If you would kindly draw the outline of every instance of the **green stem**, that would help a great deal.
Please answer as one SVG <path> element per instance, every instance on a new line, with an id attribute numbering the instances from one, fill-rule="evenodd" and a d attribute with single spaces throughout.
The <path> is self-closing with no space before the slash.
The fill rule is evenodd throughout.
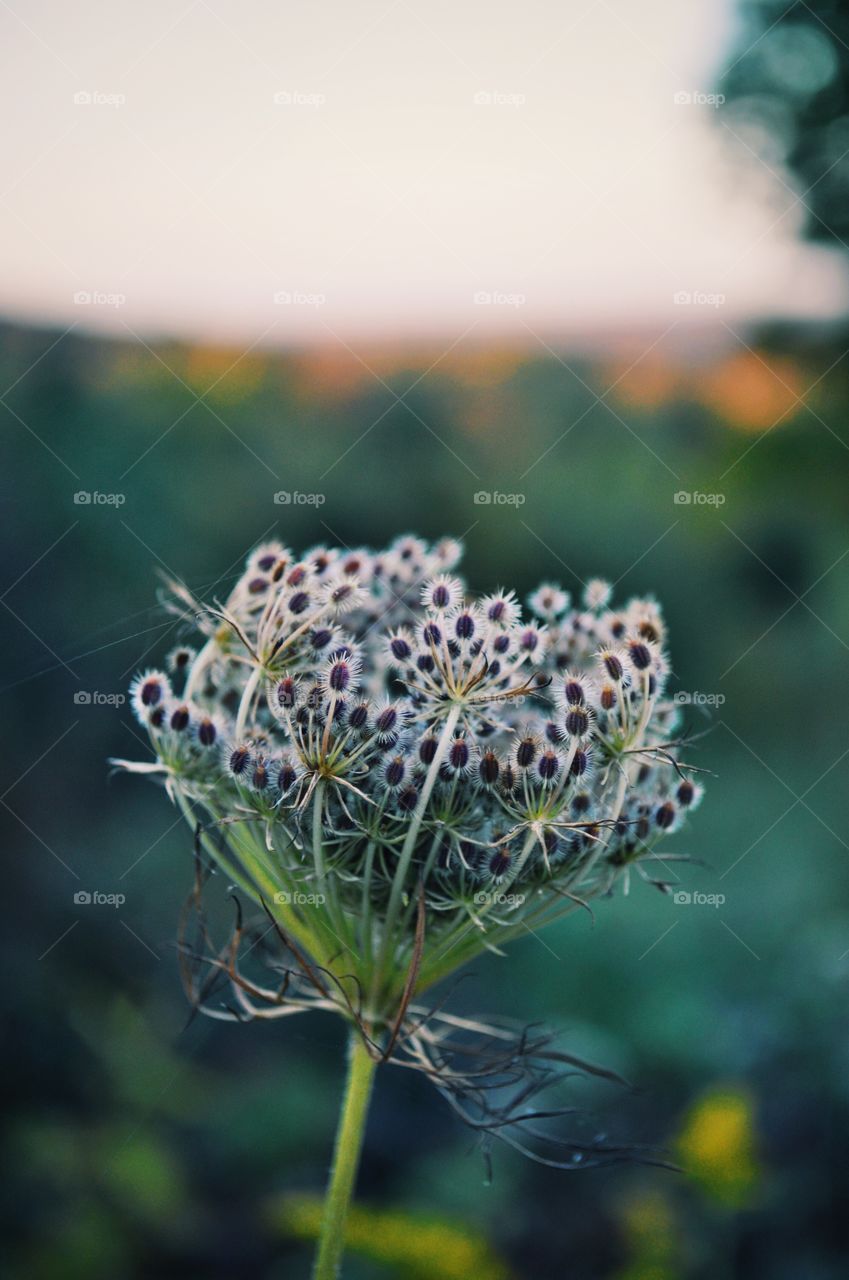
<path id="1" fill-rule="evenodd" d="M 348 1073 L 345 1095 L 339 1120 L 332 1166 L 326 1195 L 313 1276 L 313 1280 L 336 1280 L 343 1252 L 346 1220 L 358 1166 L 376 1061 L 370 1055 L 360 1035 L 353 1029 L 350 1036 Z"/>

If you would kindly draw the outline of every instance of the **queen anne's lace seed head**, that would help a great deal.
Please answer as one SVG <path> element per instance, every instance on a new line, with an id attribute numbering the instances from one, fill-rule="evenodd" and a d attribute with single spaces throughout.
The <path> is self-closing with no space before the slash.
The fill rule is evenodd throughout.
<path id="1" fill-rule="evenodd" d="M 486 946 L 495 947 L 530 912 L 537 924 L 608 890 L 634 867 L 647 878 L 657 841 L 678 829 L 703 792 L 679 758 L 678 709 L 666 697 L 665 625 L 657 602 L 635 599 L 613 610 L 609 584 L 592 579 L 577 610 L 560 586 L 545 583 L 528 598 L 533 617 L 524 617 L 514 592 L 499 590 L 477 598 L 455 572 L 461 549 L 449 538 L 433 546 L 405 536 L 380 553 L 318 546 L 299 559 L 279 541 L 256 548 L 229 597 L 205 611 L 180 587 L 187 622 L 200 620 L 201 647 L 180 646 L 169 655 L 168 674 L 150 669 L 132 681 L 132 708 L 147 733 L 170 794 L 191 818 L 215 833 L 208 850 L 243 890 L 262 903 L 305 956 L 328 972 L 353 973 L 371 1027 L 388 1025 L 417 955 L 415 983 L 421 990 Z M 509 889 L 519 903 L 508 913 L 492 904 Z M 313 896 L 310 906 L 299 905 L 298 888 Z"/>

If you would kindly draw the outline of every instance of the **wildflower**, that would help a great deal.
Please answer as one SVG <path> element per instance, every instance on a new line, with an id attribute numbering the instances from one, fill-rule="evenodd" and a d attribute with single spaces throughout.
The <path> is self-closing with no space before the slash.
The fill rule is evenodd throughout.
<path id="1" fill-rule="evenodd" d="M 180 694 L 161 670 L 144 671 L 131 685 L 132 707 L 150 739 L 157 763 L 126 768 L 163 775 L 169 794 L 195 830 L 198 845 L 270 918 L 286 956 L 283 987 L 252 983 L 237 967 L 238 946 L 214 951 L 208 962 L 231 981 L 239 1017 L 274 1016 L 309 1008 L 335 1009 L 353 1026 L 352 1088 L 366 1089 L 375 1060 L 399 1060 L 430 1073 L 463 1105 L 465 1075 L 449 1076 L 440 1015 L 413 1001 L 485 949 L 496 951 L 532 919 L 533 929 L 580 908 L 659 859 L 653 849 L 696 808 L 702 792 L 672 737 L 677 708 L 666 696 L 665 626 L 656 601 L 632 600 L 614 612 L 607 583 L 591 580 L 579 611 L 559 587 L 545 583 L 529 599 L 538 621 L 525 619 L 512 590 L 475 597 L 455 571 L 460 547 L 447 538 L 434 546 L 406 536 L 378 554 L 318 546 L 299 560 L 281 543 L 266 543 L 250 554 L 243 574 L 224 602 L 204 611 L 183 587 L 176 591 L 187 621 L 199 622 L 200 647 L 181 646 L 168 660 Z M 187 961 L 187 989 L 201 1003 L 217 984 L 195 979 Z M 529 1051 L 521 1037 L 512 1051 L 522 1061 Z M 491 1130 L 500 1137 L 508 1123 L 500 1113 Z M 227 1003 L 211 1011 L 230 1017 Z"/>

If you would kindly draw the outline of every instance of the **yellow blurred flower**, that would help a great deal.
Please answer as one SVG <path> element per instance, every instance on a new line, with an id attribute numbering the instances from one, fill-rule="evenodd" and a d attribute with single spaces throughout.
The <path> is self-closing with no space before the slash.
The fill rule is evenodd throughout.
<path id="1" fill-rule="evenodd" d="M 352 1252 L 393 1267 L 392 1274 L 404 1280 L 430 1280 L 437 1275 L 444 1280 L 510 1280 L 510 1271 L 497 1257 L 483 1238 L 466 1228 L 456 1227 L 437 1220 L 361 1206 L 352 1206 L 346 1226 L 346 1248 Z M 290 1196 L 274 1203 L 270 1216 L 273 1224 L 289 1235 L 313 1241 L 318 1234 L 322 1211 L 321 1199 L 310 1196 Z"/>
<path id="2" fill-rule="evenodd" d="M 757 1159 L 752 1100 L 742 1091 L 729 1088 L 711 1090 L 695 1103 L 686 1118 L 676 1144 L 678 1157 L 687 1173 L 713 1198 L 730 1207 L 740 1207 L 750 1199 L 759 1181 L 760 1172 Z"/>

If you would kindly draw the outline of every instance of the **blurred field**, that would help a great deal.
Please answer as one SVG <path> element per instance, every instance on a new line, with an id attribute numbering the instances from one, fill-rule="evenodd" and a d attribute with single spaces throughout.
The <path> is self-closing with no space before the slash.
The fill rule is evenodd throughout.
<path id="1" fill-rule="evenodd" d="M 388 1071 L 379 1081 L 358 1197 L 364 1214 L 401 1214 L 423 1223 L 423 1257 L 442 1228 L 452 1248 L 481 1249 L 493 1276 L 622 1280 L 834 1280 L 845 1274 L 847 1173 L 842 1143 L 849 1111 L 845 1006 L 849 960 L 845 719 L 849 633 L 849 364 L 844 333 L 743 333 L 717 348 L 694 333 L 673 343 L 628 342 L 601 356 L 532 347 L 329 350 L 273 354 L 103 340 L 7 327 L 0 332 L 5 508 L 3 711 L 9 745 L 2 804 L 8 846 L 4 948 L 7 1091 L 5 1274 L 18 1277 L 307 1276 L 309 1245 L 270 1203 L 322 1187 L 342 1069 L 338 1028 L 320 1019 L 244 1028 L 187 1020 L 174 957 L 175 920 L 191 877 L 191 842 L 163 799 L 135 779 L 108 777 L 106 757 L 140 752 L 126 708 L 74 704 L 75 692 L 123 693 L 134 669 L 161 656 L 179 634 L 156 603 L 157 568 L 180 576 L 200 593 L 225 589 L 250 545 L 273 531 L 298 548 L 326 540 L 375 546 L 405 530 L 465 537 L 467 577 L 480 589 L 555 578 L 572 591 L 593 574 L 615 580 L 617 597 L 655 591 L 669 615 L 676 688 L 726 699 L 710 713 L 690 707 L 700 765 L 715 771 L 703 808 L 674 844 L 695 862 L 677 870 L 687 891 L 725 895 L 722 906 L 677 903 L 640 883 L 596 911 L 480 964 L 451 1004 L 562 1026 L 565 1044 L 626 1074 L 639 1093 L 584 1093 L 595 1129 L 667 1148 L 682 1174 L 637 1167 L 563 1175 L 497 1151 L 491 1187 L 479 1154 L 425 1083 Z M 354 1251 L 344 1274 L 353 1280 L 419 1274 L 412 1262 L 388 1264 Z M 79 889 L 126 895 L 121 908 L 73 903 Z M 123 503 L 74 504 L 77 491 L 122 495 Z M 277 492 L 317 499 L 275 504 Z"/>

